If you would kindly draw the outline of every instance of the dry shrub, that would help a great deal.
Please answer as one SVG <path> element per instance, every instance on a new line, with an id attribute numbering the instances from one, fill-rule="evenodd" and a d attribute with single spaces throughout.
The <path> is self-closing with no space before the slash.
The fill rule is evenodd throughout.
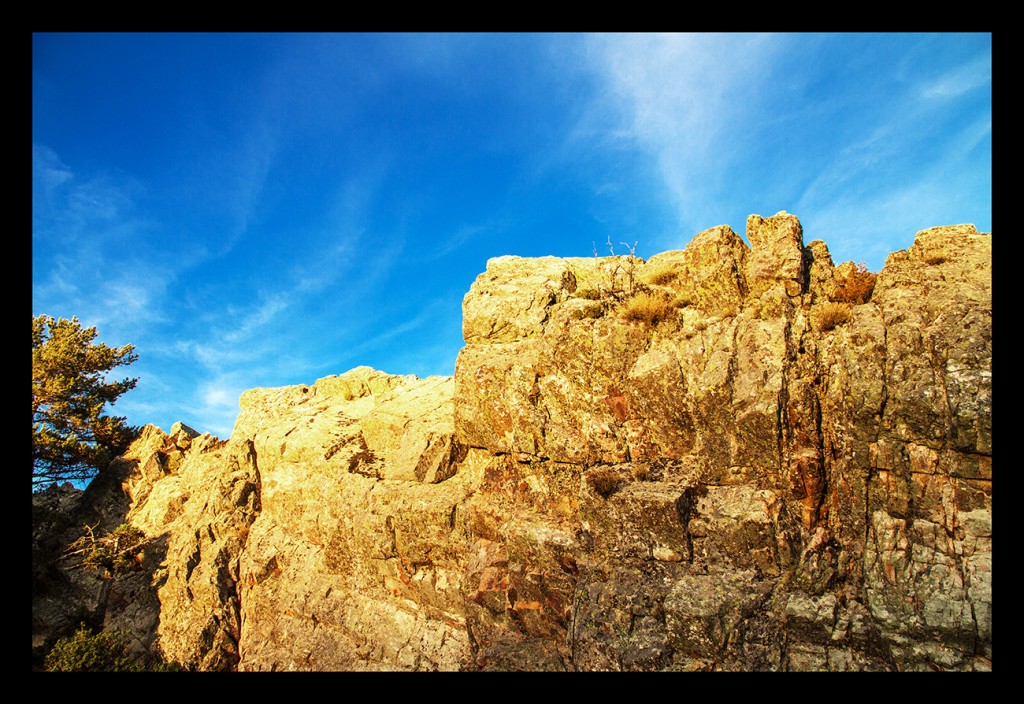
<path id="1" fill-rule="evenodd" d="M 659 262 L 661 263 L 649 264 L 642 269 L 639 277 L 642 282 L 651 285 L 666 285 L 675 279 L 678 274 L 678 270 L 675 266 L 668 262 Z"/>
<path id="2" fill-rule="evenodd" d="M 576 291 L 575 296 L 579 298 L 590 300 L 601 300 L 601 295 L 600 291 L 593 289 L 582 289 Z"/>
<path id="3" fill-rule="evenodd" d="M 673 315 L 675 309 L 671 300 L 662 294 L 642 292 L 634 295 L 623 304 L 622 315 L 626 320 L 644 322 L 648 324 L 655 325 L 659 322 L 666 320 Z"/>
<path id="4" fill-rule="evenodd" d="M 633 462 L 632 469 L 633 478 L 639 481 L 644 481 L 653 480 L 653 474 L 649 465 L 645 463 Z"/>
<path id="5" fill-rule="evenodd" d="M 877 275 L 869 271 L 865 263 L 861 263 L 854 266 L 842 265 L 835 270 L 833 281 L 834 291 L 831 297 L 835 302 L 857 305 L 865 303 L 870 299 L 877 279 Z"/>
<path id="6" fill-rule="evenodd" d="M 846 323 L 850 318 L 852 304 L 846 303 L 837 303 L 831 302 L 822 304 L 819 308 L 818 313 L 818 322 L 819 328 L 823 331 L 830 331 L 838 325 Z"/>
<path id="7" fill-rule="evenodd" d="M 586 319 L 594 319 L 602 317 L 604 313 L 604 309 L 602 305 L 598 304 L 589 304 L 584 307 L 571 312 L 570 317 L 575 320 Z"/>
<path id="8" fill-rule="evenodd" d="M 84 534 L 74 541 L 65 552 L 67 556 L 82 555 L 82 561 L 79 566 L 91 567 L 103 571 L 108 576 L 140 568 L 148 540 L 144 532 L 128 523 L 123 523 L 105 536 L 97 538 L 93 532 L 93 528 L 86 525 Z"/>
<path id="9" fill-rule="evenodd" d="M 677 308 L 684 308 L 695 304 L 695 300 L 692 294 L 688 292 L 681 292 L 683 293 L 678 293 L 672 301 L 672 305 Z"/>
<path id="10" fill-rule="evenodd" d="M 609 468 L 600 468 L 587 473 L 586 478 L 587 482 L 594 491 L 606 499 L 619 489 L 623 482 L 622 478 L 616 471 Z"/>

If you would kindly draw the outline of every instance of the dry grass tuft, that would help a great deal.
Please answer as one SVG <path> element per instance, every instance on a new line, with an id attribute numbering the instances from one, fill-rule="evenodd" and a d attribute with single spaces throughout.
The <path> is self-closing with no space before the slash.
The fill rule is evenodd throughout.
<path id="1" fill-rule="evenodd" d="M 641 282 L 651 285 L 666 285 L 675 279 L 678 274 L 678 269 L 669 262 L 663 262 L 661 263 L 649 264 L 642 269 L 639 278 Z"/>
<path id="2" fill-rule="evenodd" d="M 600 468 L 589 472 L 586 476 L 587 482 L 594 491 L 606 499 L 619 489 L 623 483 L 622 478 L 617 472 L 609 468 Z"/>
<path id="3" fill-rule="evenodd" d="M 576 320 L 585 319 L 594 319 L 602 317 L 604 313 L 604 307 L 598 303 L 599 304 L 589 304 L 582 308 L 572 311 L 570 315 L 571 318 Z"/>
<path id="4" fill-rule="evenodd" d="M 642 292 L 636 294 L 627 300 L 622 306 L 622 317 L 627 320 L 642 322 L 653 325 L 668 319 L 674 315 L 675 307 L 672 300 L 661 294 L 655 293 Z"/>
<path id="5" fill-rule="evenodd" d="M 827 331 L 831 330 L 837 326 L 846 323 L 850 318 L 852 304 L 846 303 L 837 303 L 831 302 L 822 304 L 818 311 L 818 325 L 821 331 Z"/>
<path id="6" fill-rule="evenodd" d="M 684 308 L 695 304 L 695 300 L 691 293 L 687 292 L 681 292 L 683 293 L 678 293 L 672 301 L 672 305 L 677 308 Z"/>

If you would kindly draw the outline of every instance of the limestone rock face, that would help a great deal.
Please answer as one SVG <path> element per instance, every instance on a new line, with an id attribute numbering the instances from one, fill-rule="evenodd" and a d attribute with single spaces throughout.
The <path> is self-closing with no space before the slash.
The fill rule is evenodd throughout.
<path id="1" fill-rule="evenodd" d="M 71 603 L 108 627 L 131 631 L 136 646 L 202 670 L 987 670 L 991 668 L 991 236 L 964 225 L 922 231 L 908 251 L 892 253 L 877 278 L 847 262 L 837 267 L 820 239 L 805 247 L 799 219 L 785 212 L 747 220 L 747 244 L 726 225 L 697 234 L 687 248 L 650 257 L 491 259 L 463 300 L 465 340 L 453 377 L 397 376 L 362 367 L 306 385 L 246 391 L 232 437 L 226 443 L 177 424 L 169 434 L 148 427 L 125 456 L 79 497 L 49 491 L 46 505 L 75 504 L 76 516 L 108 530 L 127 520 L 151 537 L 141 570 L 109 579 L 34 562 L 33 643 L 71 623 Z"/>

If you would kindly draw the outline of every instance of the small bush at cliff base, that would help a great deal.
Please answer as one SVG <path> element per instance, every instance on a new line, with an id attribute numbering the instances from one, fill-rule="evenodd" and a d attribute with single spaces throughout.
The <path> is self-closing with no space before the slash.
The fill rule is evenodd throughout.
<path id="1" fill-rule="evenodd" d="M 141 671 L 143 668 L 127 655 L 127 637 L 121 632 L 104 632 L 92 634 L 83 623 L 73 636 L 58 640 L 45 659 L 45 670 L 56 672 L 126 672 Z"/>
<path id="2" fill-rule="evenodd" d="M 72 636 L 59 639 L 45 656 L 44 670 L 54 672 L 178 672 L 187 670 L 176 663 L 166 661 L 160 657 L 151 655 L 134 657 L 128 652 L 128 637 L 123 631 L 105 631 L 93 634 L 83 622 Z"/>
<path id="3" fill-rule="evenodd" d="M 570 314 L 571 318 L 576 320 L 587 319 L 594 319 L 602 317 L 604 313 L 604 309 L 602 305 L 598 304 L 590 304 L 583 308 L 575 310 Z"/>

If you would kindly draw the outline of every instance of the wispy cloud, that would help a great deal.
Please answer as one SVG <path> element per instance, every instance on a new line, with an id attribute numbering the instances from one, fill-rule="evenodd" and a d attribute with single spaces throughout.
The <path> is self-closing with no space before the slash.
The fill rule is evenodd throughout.
<path id="1" fill-rule="evenodd" d="M 486 223 L 470 224 L 464 224 L 449 234 L 441 233 L 438 238 L 438 243 L 433 249 L 426 252 L 425 259 L 431 261 L 443 258 L 452 253 L 457 251 L 466 244 L 486 233 L 492 234 L 505 228 L 506 225 L 496 220 L 490 220 Z"/>
<path id="2" fill-rule="evenodd" d="M 151 226 L 137 211 L 134 196 L 141 186 L 129 180 L 117 181 L 101 174 L 82 179 L 51 149 L 43 145 L 33 145 L 33 309 L 62 317 L 78 316 L 86 325 L 96 325 L 111 335 L 137 334 L 162 318 L 153 304 L 160 299 L 174 275 L 173 262 L 149 245 Z"/>
<path id="3" fill-rule="evenodd" d="M 992 78 L 991 73 L 992 66 L 991 55 L 980 56 L 967 63 L 953 68 L 937 78 L 923 83 L 916 88 L 922 98 L 929 99 L 948 100 L 976 90 L 990 86 Z"/>
<path id="4" fill-rule="evenodd" d="M 389 373 L 415 373 L 421 376 L 434 375 L 449 375 L 454 373 L 454 360 L 462 345 L 461 330 L 461 301 L 454 302 L 447 298 L 437 297 L 424 302 L 411 317 L 401 318 L 382 331 L 369 331 L 370 335 L 360 338 L 344 350 L 344 355 L 334 358 L 334 369 L 340 361 L 354 367 L 361 364 L 369 364 Z"/>
<path id="5" fill-rule="evenodd" d="M 365 341 L 353 350 L 357 352 L 362 349 L 377 348 L 383 343 L 389 342 L 418 328 L 436 317 L 436 310 L 447 303 L 442 299 L 433 299 L 422 306 L 414 317 L 393 326 L 381 333 Z"/>
<path id="6" fill-rule="evenodd" d="M 289 305 L 288 296 L 284 293 L 278 292 L 273 294 L 242 317 L 234 328 L 224 333 L 222 339 L 226 344 L 233 345 L 247 341 L 254 333 L 261 330 L 274 321 L 278 314 L 288 309 Z"/>
<path id="7" fill-rule="evenodd" d="M 879 231 L 899 219 L 922 224 L 951 209 L 938 207 L 956 194 L 958 169 L 977 172 L 964 156 L 991 135 L 977 120 L 963 130 L 964 139 L 955 143 L 938 142 L 934 135 L 939 124 L 948 129 L 950 101 L 991 84 L 991 55 L 976 57 L 918 84 L 889 69 L 888 54 L 869 55 L 870 71 L 854 79 L 830 52 L 864 38 L 824 35 L 617 35 L 592 37 L 589 44 L 591 63 L 605 87 L 581 124 L 581 129 L 594 122 L 613 125 L 612 139 L 635 143 L 655 164 L 666 196 L 673 204 L 685 237 L 722 222 L 741 228 L 748 213 L 772 214 L 781 208 L 799 215 L 810 235 L 852 252 L 861 240 L 880 240 L 875 249 L 884 249 L 893 236 Z M 888 45 L 891 52 L 933 50 L 927 38 L 904 49 L 896 40 Z M 840 214 L 858 227 L 835 227 L 844 219 Z M 814 232 L 809 222 L 824 228 Z"/>
<path id="8" fill-rule="evenodd" d="M 239 411 L 239 400 L 242 393 L 247 389 L 247 385 L 236 378 L 219 378 L 200 387 L 198 403 L 193 411 L 195 418 L 202 418 L 205 426 L 202 431 L 210 432 L 221 438 L 226 438 L 230 436 L 232 430 Z"/>
<path id="9" fill-rule="evenodd" d="M 398 372 L 448 373 L 461 341 L 460 298 L 490 255 L 553 253 L 588 255 L 611 234 L 613 242 L 641 240 L 641 255 L 683 246 L 701 229 L 727 222 L 741 233 L 748 214 L 787 210 L 800 216 L 807 237 L 825 239 L 836 257 L 880 263 L 890 245 L 904 246 L 917 228 L 974 218 L 972 199 L 991 193 L 990 41 L 971 35 L 645 34 L 485 35 L 278 35 L 168 37 L 152 42 L 104 40 L 104 53 L 144 67 L 133 71 L 67 49 L 100 41 L 87 36 L 53 37 L 53 56 L 34 67 L 33 224 L 33 309 L 97 325 L 109 343 L 136 343 L 145 377 L 124 405 L 150 417 L 157 408 L 199 428 L 229 433 L 243 389 L 304 382 L 363 363 Z M 79 90 L 80 76 L 103 77 L 86 97 Z M 148 91 L 124 91 L 132 81 L 144 81 Z"/>
<path id="10" fill-rule="evenodd" d="M 796 212 L 806 214 L 802 218 L 805 229 L 813 239 L 825 239 L 836 261 L 864 261 L 874 270 L 878 270 L 892 251 L 909 247 L 918 231 L 936 226 L 958 224 L 973 224 L 983 230 L 991 229 L 991 203 L 977 200 L 978 194 L 991 192 L 990 153 L 987 162 L 978 152 L 991 137 L 991 119 L 982 118 L 965 125 L 932 159 L 920 162 L 911 172 L 882 178 L 871 178 L 872 164 L 882 159 L 870 150 L 860 160 L 850 159 L 835 162 L 820 175 L 799 201 Z M 899 156 L 894 144 L 883 149 L 894 149 L 893 159 Z M 906 129 L 915 130 L 915 122 Z"/>
<path id="11" fill-rule="evenodd" d="M 989 227 L 990 204 L 974 200 L 975 194 L 991 190 L 976 182 L 965 188 L 965 182 L 990 177 L 991 152 L 979 151 L 991 137 L 991 114 L 974 118 L 955 128 L 959 115 L 950 108 L 949 100 L 990 83 L 990 67 L 985 60 L 972 59 L 934 80 L 910 84 L 908 91 L 879 86 L 879 104 L 850 135 L 851 139 L 824 156 L 796 203 L 795 212 L 802 215 L 806 229 L 814 230 L 814 237 L 826 240 L 838 260 L 867 260 L 870 267 L 879 269 L 889 252 L 910 246 L 917 231 L 934 226 L 969 222 L 983 228 Z"/>
<path id="12" fill-rule="evenodd" d="M 611 138 L 635 143 L 651 157 L 676 209 L 681 223 L 693 225 L 721 199 L 720 193 L 727 185 L 731 170 L 745 143 L 756 138 L 756 118 L 775 56 L 785 45 L 785 40 L 763 35 L 674 34 L 670 35 L 601 35 L 590 38 L 589 55 L 605 86 L 595 105 L 599 121 L 612 120 Z M 592 111 L 585 120 L 595 119 Z"/>
<path id="13" fill-rule="evenodd" d="M 58 188 L 73 178 L 73 174 L 70 168 L 60 160 L 59 156 L 51 149 L 43 145 L 33 144 L 33 200 L 52 198 Z"/>
<path id="14" fill-rule="evenodd" d="M 221 243 L 219 254 L 223 255 L 233 249 L 243 238 L 256 217 L 278 149 L 278 129 L 258 118 L 243 132 L 239 143 L 228 145 L 229 151 L 215 168 L 226 171 L 224 189 L 224 203 L 230 210 L 233 221 L 231 228 Z"/>
<path id="15" fill-rule="evenodd" d="M 74 241 L 83 236 L 101 235 L 111 239 L 125 232 L 125 224 L 135 217 L 130 192 L 138 187 L 124 179 L 120 184 L 113 183 L 109 177 L 99 174 L 83 179 L 78 177 L 53 150 L 44 145 L 33 144 L 33 239 L 41 244 L 52 242 L 66 243 Z"/>
<path id="16" fill-rule="evenodd" d="M 296 293 L 304 297 L 315 295 L 342 282 L 347 282 L 370 261 L 381 256 L 390 258 L 388 251 L 395 246 L 380 246 L 371 235 L 372 210 L 389 172 L 390 158 L 386 155 L 377 155 L 354 174 L 341 176 L 322 214 L 306 231 L 289 233 L 292 241 L 301 243 L 305 251 L 288 268 L 288 285 L 294 288 Z"/>

